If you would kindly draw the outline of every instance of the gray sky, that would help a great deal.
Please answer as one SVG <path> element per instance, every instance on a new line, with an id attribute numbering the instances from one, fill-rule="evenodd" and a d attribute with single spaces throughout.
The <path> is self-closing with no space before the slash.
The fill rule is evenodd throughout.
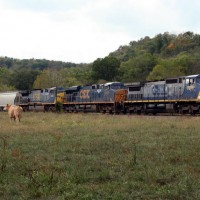
<path id="1" fill-rule="evenodd" d="M 96 59 L 105 57 L 111 52 L 118 49 L 119 45 L 128 45 L 130 41 L 137 40 L 146 36 L 154 37 L 157 34 L 166 32 L 178 34 L 186 31 L 190 31 L 200 34 L 200 0 L 0 0 L 0 56 L 5 56 L 23 59 L 29 58 L 55 60 L 79 63 L 92 62 Z"/>

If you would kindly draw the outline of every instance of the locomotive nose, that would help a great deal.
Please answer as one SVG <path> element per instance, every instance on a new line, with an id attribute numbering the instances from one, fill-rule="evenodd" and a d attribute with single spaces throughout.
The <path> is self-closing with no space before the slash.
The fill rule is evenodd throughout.
<path id="1" fill-rule="evenodd" d="M 117 90 L 115 93 L 115 101 L 116 103 L 120 103 L 126 100 L 127 98 L 127 94 L 129 92 L 125 89 L 119 89 L 121 90 Z"/>

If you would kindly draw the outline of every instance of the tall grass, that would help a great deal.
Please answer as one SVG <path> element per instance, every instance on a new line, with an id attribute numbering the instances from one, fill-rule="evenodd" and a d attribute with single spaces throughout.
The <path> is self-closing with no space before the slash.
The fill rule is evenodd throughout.
<path id="1" fill-rule="evenodd" d="M 0 115 L 0 199 L 96 199 L 200 199 L 200 117 L 181 117 L 127 116 L 118 116 L 95 114 L 72 114 L 40 113 L 23 113 L 23 117 L 20 124 L 11 123 L 8 119 L 7 113 L 1 112 Z"/>

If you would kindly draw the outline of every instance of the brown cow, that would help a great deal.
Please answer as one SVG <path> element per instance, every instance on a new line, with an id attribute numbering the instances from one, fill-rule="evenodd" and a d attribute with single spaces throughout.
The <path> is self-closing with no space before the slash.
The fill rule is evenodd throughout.
<path id="1" fill-rule="evenodd" d="M 11 121 L 13 120 L 11 119 L 17 120 L 15 121 L 20 122 L 20 120 L 22 116 L 22 111 L 23 111 L 22 107 L 18 106 L 11 105 L 7 104 L 4 108 L 3 110 L 9 111 L 8 112 L 8 114 Z"/>

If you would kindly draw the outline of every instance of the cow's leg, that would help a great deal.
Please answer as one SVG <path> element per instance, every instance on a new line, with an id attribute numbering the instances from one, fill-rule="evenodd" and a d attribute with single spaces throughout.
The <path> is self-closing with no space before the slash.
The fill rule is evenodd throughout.
<path id="1" fill-rule="evenodd" d="M 10 121 L 11 123 L 13 118 L 15 121 L 15 118 L 14 117 L 10 117 Z"/>
<path id="2" fill-rule="evenodd" d="M 20 115 L 17 115 L 16 117 L 17 119 L 18 124 L 20 121 Z"/>

